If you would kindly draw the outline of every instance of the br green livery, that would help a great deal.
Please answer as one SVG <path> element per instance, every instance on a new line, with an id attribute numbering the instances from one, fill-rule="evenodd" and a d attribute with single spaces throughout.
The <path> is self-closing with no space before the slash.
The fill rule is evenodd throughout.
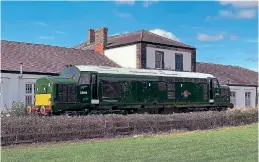
<path id="1" fill-rule="evenodd" d="M 45 115 L 56 115 L 66 113 L 85 114 L 102 113 L 120 113 L 124 114 L 139 113 L 156 113 L 165 114 L 175 112 L 186 112 L 200 110 L 225 110 L 228 108 L 233 108 L 233 104 L 230 101 L 230 88 L 226 85 L 219 85 L 218 81 L 213 75 L 193 72 L 182 72 L 166 70 L 137 69 L 125 68 L 119 68 L 99 66 L 69 65 L 60 73 L 60 76 L 39 78 L 36 83 L 35 104 L 32 108 L 28 106 L 28 113 L 35 111 Z"/>

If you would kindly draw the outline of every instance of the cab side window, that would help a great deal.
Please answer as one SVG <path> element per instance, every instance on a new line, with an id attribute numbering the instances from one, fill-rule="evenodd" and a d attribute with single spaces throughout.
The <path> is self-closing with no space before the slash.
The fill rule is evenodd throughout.
<path id="1" fill-rule="evenodd" d="M 79 81 L 79 84 L 90 84 L 90 74 L 88 73 L 81 73 Z"/>
<path id="2" fill-rule="evenodd" d="M 217 80 L 215 79 L 213 79 L 213 84 L 214 88 L 219 88 L 219 85 Z"/>

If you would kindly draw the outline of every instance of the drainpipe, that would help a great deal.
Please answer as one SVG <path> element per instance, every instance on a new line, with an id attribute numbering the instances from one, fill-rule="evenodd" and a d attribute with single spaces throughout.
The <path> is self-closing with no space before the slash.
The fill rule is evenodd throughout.
<path id="1" fill-rule="evenodd" d="M 255 101 L 255 107 L 258 108 L 258 93 L 257 89 L 258 87 L 256 85 L 256 101 L 255 99 L 256 103 Z"/>
<path id="2" fill-rule="evenodd" d="M 20 82 L 21 84 L 20 80 L 23 76 L 23 63 L 20 63 L 20 76 L 18 78 L 17 83 L 18 85 L 16 86 L 20 87 Z M 21 100 L 21 96 L 20 92 L 21 94 L 21 90 L 19 87 L 17 90 L 17 96 L 16 96 L 18 100 L 15 101 L 20 101 Z"/>
<path id="3" fill-rule="evenodd" d="M 20 76 L 18 77 L 22 78 L 23 74 L 23 63 L 20 63 Z"/>

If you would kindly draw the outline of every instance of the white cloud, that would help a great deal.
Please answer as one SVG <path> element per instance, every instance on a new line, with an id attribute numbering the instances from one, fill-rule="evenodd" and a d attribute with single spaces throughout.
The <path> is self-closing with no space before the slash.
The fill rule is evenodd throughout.
<path id="1" fill-rule="evenodd" d="M 198 34 L 197 37 L 198 40 L 203 41 L 214 41 L 223 40 L 224 38 L 224 34 L 220 34 L 218 35 L 212 36 L 205 34 Z"/>
<path id="2" fill-rule="evenodd" d="M 234 12 L 230 10 L 219 10 L 218 15 L 213 17 L 214 16 L 207 16 L 205 20 L 207 21 L 214 20 L 218 20 L 222 18 L 226 18 L 239 19 L 251 19 L 255 17 L 256 15 L 256 10 L 254 9 L 240 9 L 242 10 L 237 10 Z"/>
<path id="3" fill-rule="evenodd" d="M 115 0 L 116 4 L 123 4 L 133 6 L 135 4 L 135 0 Z M 144 0 L 143 2 L 143 6 L 146 7 L 148 7 L 155 3 L 159 1 L 160 0 Z"/>
<path id="4" fill-rule="evenodd" d="M 209 21 L 213 19 L 213 17 L 211 16 L 206 16 L 205 21 Z"/>
<path id="5" fill-rule="evenodd" d="M 56 31 L 57 34 L 64 34 L 64 32 L 62 31 Z"/>
<path id="6" fill-rule="evenodd" d="M 214 45 L 210 44 L 206 44 L 202 45 L 198 45 L 197 47 L 199 48 L 208 47 L 212 47 Z"/>
<path id="7" fill-rule="evenodd" d="M 46 26 L 47 24 L 43 22 L 39 21 L 36 21 L 35 24 L 38 25 Z"/>
<path id="8" fill-rule="evenodd" d="M 119 4 L 133 5 L 135 4 L 135 0 L 116 0 L 116 3 Z"/>
<path id="9" fill-rule="evenodd" d="M 208 44 L 207 45 L 203 45 L 203 47 L 211 47 L 213 45 Z"/>
<path id="10" fill-rule="evenodd" d="M 117 33 L 109 35 L 110 36 L 115 36 L 125 34 L 130 33 L 126 31 L 126 32 L 121 33 Z"/>
<path id="11" fill-rule="evenodd" d="M 250 58 L 246 58 L 245 61 L 250 62 L 257 62 L 258 60 L 258 58 L 256 57 L 248 57 Z"/>
<path id="12" fill-rule="evenodd" d="M 56 38 L 53 36 L 41 36 L 39 37 L 40 39 L 51 40 Z"/>
<path id="13" fill-rule="evenodd" d="M 224 6 L 229 5 L 230 5 L 236 8 L 249 8 L 258 7 L 258 1 L 252 0 L 254 1 L 232 1 L 220 0 L 220 4 Z"/>
<path id="14" fill-rule="evenodd" d="M 117 33 L 109 35 L 110 36 L 115 36 L 120 35 L 120 33 Z"/>
<path id="15" fill-rule="evenodd" d="M 149 31 L 151 32 L 158 35 L 168 38 L 173 40 L 180 41 L 180 39 L 176 37 L 173 33 L 166 31 L 162 29 L 154 29 Z"/>
<path id="16" fill-rule="evenodd" d="M 231 35 L 230 38 L 230 40 L 237 40 L 237 36 L 235 35 Z"/>
<path id="17" fill-rule="evenodd" d="M 255 17 L 256 15 L 256 10 L 252 9 L 243 9 L 245 10 L 241 10 L 237 12 L 236 18 L 243 19 L 251 19 Z"/>
<path id="18" fill-rule="evenodd" d="M 157 2 L 159 1 L 157 0 L 151 0 L 153 1 L 148 0 L 144 0 L 143 5 L 144 7 L 148 7 Z"/>
<path id="19" fill-rule="evenodd" d="M 225 17 L 233 17 L 234 16 L 232 12 L 233 11 L 225 10 L 220 10 L 219 13 L 220 16 Z"/>

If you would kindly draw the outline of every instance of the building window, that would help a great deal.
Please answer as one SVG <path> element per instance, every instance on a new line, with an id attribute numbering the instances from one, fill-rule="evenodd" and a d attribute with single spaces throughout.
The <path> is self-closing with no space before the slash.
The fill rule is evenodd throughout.
<path id="1" fill-rule="evenodd" d="M 30 105 L 31 107 L 32 103 L 32 95 L 26 95 L 25 98 L 25 103 L 26 107 Z"/>
<path id="2" fill-rule="evenodd" d="M 160 51 L 155 51 L 155 68 L 158 69 L 163 69 L 164 67 L 164 52 Z"/>
<path id="3" fill-rule="evenodd" d="M 251 105 L 251 92 L 245 92 L 245 107 L 250 107 Z"/>
<path id="4" fill-rule="evenodd" d="M 25 105 L 26 107 L 30 105 L 33 105 L 34 104 L 33 99 L 35 88 L 35 84 L 25 84 Z"/>
<path id="5" fill-rule="evenodd" d="M 230 102 L 234 104 L 235 106 L 236 104 L 236 92 L 231 91 L 230 94 Z"/>
<path id="6" fill-rule="evenodd" d="M 183 55 L 181 54 L 176 54 L 175 57 L 175 70 L 178 71 L 183 71 Z"/>
<path id="7" fill-rule="evenodd" d="M 32 92 L 32 84 L 26 84 L 25 87 L 25 93 L 27 94 L 31 94 Z"/>

